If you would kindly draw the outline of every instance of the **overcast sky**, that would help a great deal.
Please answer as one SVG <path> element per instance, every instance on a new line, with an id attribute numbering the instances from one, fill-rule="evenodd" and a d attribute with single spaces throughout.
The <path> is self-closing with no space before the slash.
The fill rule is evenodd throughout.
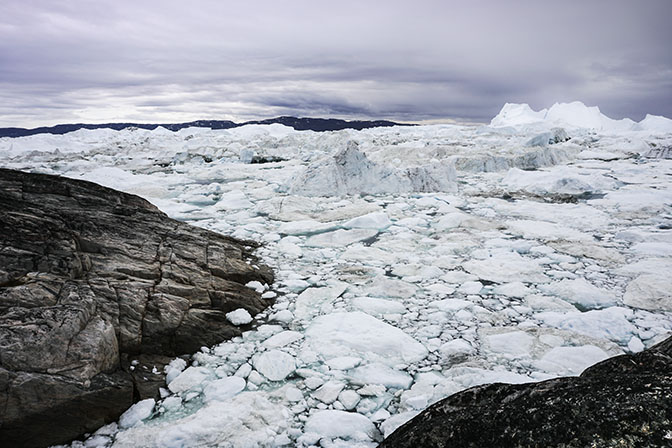
<path id="1" fill-rule="evenodd" d="M 367 1 L 286 1 L 59 0 L 2 0 L 0 7 L 0 126 L 28 127 L 68 122 L 177 122 L 198 119 L 224 119 L 241 120 L 287 115 L 353 118 L 385 118 L 409 121 L 452 118 L 487 122 L 507 102 L 525 102 L 538 109 L 560 102 L 579 100 L 597 106 L 610 117 L 640 119 L 647 113 L 672 116 L 672 0 L 457 1 L 409 0 Z"/>

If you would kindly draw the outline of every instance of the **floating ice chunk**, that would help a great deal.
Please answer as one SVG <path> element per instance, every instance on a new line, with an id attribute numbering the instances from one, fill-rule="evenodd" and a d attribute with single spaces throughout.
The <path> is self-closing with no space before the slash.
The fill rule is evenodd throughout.
<path id="1" fill-rule="evenodd" d="M 608 358 L 610 355 L 600 348 L 592 345 L 586 345 L 575 347 L 556 347 L 546 352 L 540 360 L 534 364 L 536 367 L 550 373 L 561 375 L 578 375 L 588 367 Z"/>
<path id="2" fill-rule="evenodd" d="M 457 290 L 457 292 L 464 294 L 470 295 L 474 295 L 479 294 L 483 287 L 482 283 L 478 281 L 469 281 L 462 284 Z"/>
<path id="3" fill-rule="evenodd" d="M 392 224 L 387 213 L 381 212 L 373 212 L 353 219 L 343 224 L 343 227 L 347 229 L 361 228 L 366 229 L 374 229 L 380 231 L 386 229 Z"/>
<path id="4" fill-rule="evenodd" d="M 633 334 L 637 332 L 637 328 L 627 319 L 633 316 L 632 310 L 621 307 L 611 307 L 601 310 L 594 310 L 583 313 L 577 312 L 564 313 L 556 312 L 546 312 L 538 313 L 536 317 L 548 325 L 556 328 L 573 331 L 600 339 L 607 339 L 623 345 L 627 345 Z"/>
<path id="5" fill-rule="evenodd" d="M 298 278 L 290 278 L 283 282 L 289 291 L 297 293 L 303 291 L 310 286 L 310 283 L 302 279 Z"/>
<path id="6" fill-rule="evenodd" d="M 341 392 L 338 397 L 338 401 L 342 404 L 346 410 L 351 410 L 355 408 L 360 401 L 361 397 L 356 391 L 348 389 Z"/>
<path id="7" fill-rule="evenodd" d="M 306 240 L 305 245 L 312 247 L 341 247 L 349 245 L 353 243 L 371 238 L 377 235 L 378 231 L 373 229 L 354 229 L 348 230 L 340 229 L 335 231 L 323 233 L 311 236 Z"/>
<path id="8" fill-rule="evenodd" d="M 529 147 L 542 146 L 546 146 L 564 142 L 570 140 L 570 138 L 566 131 L 562 128 L 554 128 L 549 131 L 539 134 L 527 141 L 525 145 Z"/>
<path id="9" fill-rule="evenodd" d="M 276 313 L 275 313 L 270 316 L 270 321 L 276 321 L 280 322 L 287 323 L 291 322 L 294 318 L 294 316 L 292 312 L 288 310 L 282 310 Z"/>
<path id="10" fill-rule="evenodd" d="M 455 361 L 459 361 L 475 353 L 474 347 L 467 341 L 463 339 L 454 339 L 445 343 L 439 347 L 439 351 L 443 358 L 453 362 Z"/>
<path id="11" fill-rule="evenodd" d="M 222 401 L 230 399 L 245 389 L 246 383 L 245 379 L 238 376 L 232 376 L 210 382 L 204 389 L 205 401 Z"/>
<path id="12" fill-rule="evenodd" d="M 277 230 L 279 234 L 294 235 L 312 235 L 338 229 L 338 225 L 331 223 L 324 223 L 313 220 L 298 220 L 300 221 L 295 221 L 284 223 Z"/>
<path id="13" fill-rule="evenodd" d="M 444 231 L 460 227 L 463 223 L 470 219 L 471 217 L 465 213 L 461 212 L 452 212 L 454 213 L 449 213 L 443 216 L 432 226 L 435 230 L 440 231 Z"/>
<path id="14" fill-rule="evenodd" d="M 439 278 L 448 283 L 455 284 L 462 283 L 468 281 L 476 280 L 479 278 L 475 275 L 471 274 L 461 271 L 450 271 Z"/>
<path id="15" fill-rule="evenodd" d="M 366 264 L 383 266 L 394 263 L 397 259 L 397 254 L 389 252 L 373 247 L 365 246 L 361 244 L 357 244 L 350 246 L 341 256 L 341 260 L 358 261 Z"/>
<path id="16" fill-rule="evenodd" d="M 249 312 L 243 308 L 239 308 L 226 314 L 226 319 L 234 325 L 244 325 L 250 323 L 253 319 Z"/>
<path id="17" fill-rule="evenodd" d="M 401 303 L 390 300 L 365 297 L 358 297 L 351 300 L 351 302 L 354 308 L 358 309 L 372 315 L 376 316 L 393 313 L 406 313 L 406 307 Z"/>
<path id="18" fill-rule="evenodd" d="M 534 310 L 541 311 L 576 311 L 576 308 L 567 302 L 556 297 L 545 296 L 536 294 L 526 296 L 525 300 L 525 304 Z"/>
<path id="19" fill-rule="evenodd" d="M 604 151 L 588 150 L 582 150 L 577 156 L 578 159 L 587 160 L 597 160 L 610 161 L 627 158 L 630 156 L 625 153 L 620 153 Z"/>
<path id="20" fill-rule="evenodd" d="M 491 352 L 518 356 L 529 355 L 534 341 L 534 337 L 523 331 L 514 331 L 497 334 L 494 334 L 487 337 L 487 346 Z"/>
<path id="21" fill-rule="evenodd" d="M 240 191 L 231 191 L 222 195 L 217 203 L 212 207 L 216 210 L 234 210 L 249 209 L 253 207 L 253 203 L 247 199 L 247 197 L 244 192 Z"/>
<path id="22" fill-rule="evenodd" d="M 513 278 L 519 279 L 519 281 L 544 283 L 549 281 L 538 262 L 532 259 L 523 257 L 516 252 L 497 252 L 491 257 L 481 260 L 470 260 L 462 264 L 463 268 L 468 272 L 475 275 L 484 280 L 500 283 L 505 283 L 509 281 Z"/>
<path id="23" fill-rule="evenodd" d="M 136 425 L 141 421 L 151 416 L 156 403 L 155 400 L 150 398 L 137 402 L 121 415 L 119 419 L 119 428 L 129 428 Z"/>
<path id="24" fill-rule="evenodd" d="M 672 256 L 672 244 L 657 241 L 655 242 L 644 242 L 638 243 L 632 246 L 631 249 L 638 254 L 649 256 L 669 257 Z"/>
<path id="25" fill-rule="evenodd" d="M 361 363 L 362 359 L 358 357 L 345 356 L 345 357 L 332 358 L 326 361 L 327 365 L 332 369 L 339 370 L 346 370 L 351 369 L 357 366 Z"/>
<path id="26" fill-rule="evenodd" d="M 540 285 L 539 289 L 547 294 L 554 295 L 559 297 L 584 309 L 603 308 L 614 305 L 618 302 L 614 294 L 594 286 L 582 278 L 578 278 L 571 280 L 567 279 L 545 285 Z"/>
<path id="27" fill-rule="evenodd" d="M 327 359 L 345 356 L 357 356 L 386 364 L 392 366 L 402 363 L 413 363 L 424 359 L 427 354 L 426 348 L 401 330 L 362 312 L 351 312 L 347 313 L 335 313 L 317 317 L 305 332 L 307 346 Z"/>
<path id="28" fill-rule="evenodd" d="M 264 352 L 255 358 L 253 362 L 254 366 L 263 376 L 272 381 L 279 381 L 283 380 L 295 370 L 296 366 L 294 358 L 290 355 L 282 351 L 275 349 Z"/>
<path id="29" fill-rule="evenodd" d="M 544 221 L 526 220 L 506 221 L 507 226 L 512 233 L 528 239 L 536 239 L 548 241 L 566 240 L 573 241 L 592 241 L 592 236 L 574 229 L 554 223 Z"/>
<path id="30" fill-rule="evenodd" d="M 303 394 L 299 389 L 292 385 L 288 385 L 286 388 L 285 392 L 285 396 L 289 402 L 298 402 L 304 399 Z"/>
<path id="31" fill-rule="evenodd" d="M 386 365 L 378 363 L 372 363 L 354 369 L 348 373 L 348 377 L 351 383 L 358 385 L 379 384 L 386 386 L 387 388 L 404 389 L 408 389 L 413 382 L 413 378 L 407 373 L 391 368 Z"/>
<path id="32" fill-rule="evenodd" d="M 466 309 L 472 308 L 474 305 L 474 303 L 467 300 L 451 298 L 432 302 L 429 305 L 429 306 L 445 312 L 455 312 Z"/>
<path id="33" fill-rule="evenodd" d="M 285 407 L 270 402 L 262 392 L 243 392 L 229 400 L 221 402 L 213 401 L 196 412 L 181 419 L 164 421 L 151 426 L 147 425 L 137 426 L 126 431 L 118 433 L 115 439 L 115 448 L 135 448 L 141 446 L 147 448 L 178 448 L 187 446 L 200 447 L 226 446 L 245 447 L 269 446 L 269 438 L 287 429 L 287 418 L 289 411 Z M 272 436 L 269 436 L 269 428 L 273 428 Z"/>
<path id="34" fill-rule="evenodd" d="M 319 411 L 309 417 L 304 428 L 305 433 L 312 433 L 319 434 L 320 437 L 333 438 L 339 437 L 348 440 L 371 440 L 375 439 L 378 433 L 373 423 L 366 417 L 360 414 L 356 413 L 334 410 Z"/>
<path id="35" fill-rule="evenodd" d="M 315 376 L 311 376 L 313 377 L 306 378 L 304 382 L 305 386 L 310 389 L 312 390 L 316 389 L 322 385 L 324 384 L 324 380 L 322 378 Z"/>
<path id="36" fill-rule="evenodd" d="M 278 252 L 282 253 L 289 257 L 298 258 L 303 255 L 303 251 L 301 247 L 296 243 L 299 241 L 294 241 L 294 237 L 287 237 L 283 238 L 278 242 L 277 247 Z"/>
<path id="37" fill-rule="evenodd" d="M 166 376 L 166 384 L 170 384 L 182 371 L 186 368 L 187 364 L 185 360 L 181 358 L 174 358 L 164 369 Z"/>
<path id="38" fill-rule="evenodd" d="M 393 433 L 397 429 L 404 424 L 409 421 L 421 412 L 417 410 L 409 411 L 403 412 L 393 415 L 381 424 L 381 428 L 383 432 L 383 436 L 387 437 Z"/>
<path id="39" fill-rule="evenodd" d="M 328 381 L 322 385 L 310 395 L 318 400 L 326 404 L 330 404 L 336 401 L 341 391 L 344 389 L 345 385 L 344 383 L 336 381 Z"/>
<path id="40" fill-rule="evenodd" d="M 452 294 L 455 292 L 455 288 L 443 283 L 436 283 L 425 287 L 424 289 L 432 293 L 437 295 L 444 296 Z"/>
<path id="41" fill-rule="evenodd" d="M 388 194 L 418 192 L 444 191 L 451 192 L 456 190 L 456 173 L 452 161 L 442 161 L 429 165 L 404 169 L 394 169 L 372 162 L 364 153 L 359 150 L 357 142 L 351 140 L 346 147 L 335 154 L 312 164 L 301 174 L 295 179 L 289 188 L 290 193 L 309 196 L 333 196 L 363 194 Z"/>
<path id="42" fill-rule="evenodd" d="M 665 276 L 660 274 L 644 274 L 629 283 L 626 289 L 623 299 L 625 304 L 632 307 L 654 311 L 672 311 L 672 280 L 669 275 Z"/>
<path id="43" fill-rule="evenodd" d="M 262 346 L 266 348 L 278 348 L 292 343 L 303 338 L 303 334 L 295 331 L 291 331 L 287 330 L 276 334 L 263 342 Z"/>
<path id="44" fill-rule="evenodd" d="M 641 340 L 636 336 L 635 337 L 634 335 L 628 343 L 628 350 L 629 350 L 633 353 L 637 353 L 645 349 L 645 347 Z"/>
<path id="45" fill-rule="evenodd" d="M 248 363 L 244 363 L 238 368 L 234 374 L 236 376 L 243 378 L 247 378 L 252 371 L 252 366 Z"/>
<path id="46" fill-rule="evenodd" d="M 413 296 L 417 290 L 416 286 L 410 283 L 400 280 L 388 278 L 379 274 L 367 287 L 367 293 L 372 296 L 379 297 L 384 297 L 407 298 Z"/>
<path id="47" fill-rule="evenodd" d="M 533 194 L 546 195 L 558 194 L 563 195 L 579 195 L 612 190 L 618 187 L 618 182 L 599 173 L 587 174 L 581 174 L 577 169 L 564 166 L 560 166 L 540 171 L 526 171 L 516 168 L 511 168 L 503 180 L 504 185 L 510 190 L 519 191 L 526 191 Z"/>
<path id="48" fill-rule="evenodd" d="M 496 286 L 493 290 L 493 294 L 503 295 L 509 297 L 514 297 L 521 298 L 531 293 L 531 290 L 525 286 L 522 282 L 512 282 Z"/>
<path id="49" fill-rule="evenodd" d="M 321 306 L 328 304 L 343 294 L 346 290 L 348 286 L 346 283 L 338 283 L 334 285 L 323 287 L 312 287 L 305 290 L 298 296 L 295 302 L 295 316 L 299 319 L 305 319 L 318 312 Z"/>
<path id="50" fill-rule="evenodd" d="M 200 391 L 204 382 L 214 376 L 213 372 L 209 369 L 204 367 L 191 366 L 182 372 L 173 380 L 168 385 L 169 390 L 174 393 L 178 393 L 193 390 Z"/>

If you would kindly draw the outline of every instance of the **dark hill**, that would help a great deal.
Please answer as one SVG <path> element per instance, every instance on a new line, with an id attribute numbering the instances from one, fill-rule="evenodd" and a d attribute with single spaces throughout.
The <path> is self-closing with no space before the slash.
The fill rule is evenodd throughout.
<path id="1" fill-rule="evenodd" d="M 12 127 L 6 128 L 0 128 L 0 137 L 19 137 L 40 134 L 63 134 L 82 129 L 107 129 L 120 130 L 131 127 L 152 130 L 160 126 L 174 132 L 184 128 L 193 127 L 200 127 L 212 129 L 228 129 L 251 124 L 270 124 L 279 123 L 293 128 L 299 131 L 310 130 L 319 132 L 352 129 L 360 130 L 374 127 L 407 126 L 409 124 L 402 124 L 384 120 L 368 121 L 349 121 L 337 119 L 311 118 L 301 118 L 284 116 L 263 120 L 249 121 L 240 123 L 224 120 L 200 120 L 183 123 L 161 124 L 118 123 L 96 124 L 61 124 L 49 127 L 41 127 L 30 129 Z"/>

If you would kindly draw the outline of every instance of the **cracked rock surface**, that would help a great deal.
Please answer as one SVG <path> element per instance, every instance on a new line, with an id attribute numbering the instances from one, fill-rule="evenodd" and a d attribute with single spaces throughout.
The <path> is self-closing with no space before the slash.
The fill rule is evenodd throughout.
<path id="1" fill-rule="evenodd" d="M 498 383 L 474 387 L 451 396 L 431 406 L 395 431 L 381 444 L 379 448 L 428 447 L 605 447 L 672 447 L 672 336 L 666 340 L 640 353 L 623 355 L 608 359 L 588 368 L 578 377 L 557 378 L 537 383 L 515 384 Z"/>
<path id="2" fill-rule="evenodd" d="M 0 169 L 0 440 L 8 446 L 42 446 L 67 441 L 115 419 L 136 400 L 156 395 L 163 378 L 153 374 L 143 375 L 135 367 L 161 371 L 171 357 L 195 351 L 241 334 L 241 329 L 227 321 L 224 314 L 243 307 L 253 316 L 270 304 L 244 285 L 252 280 L 272 284 L 274 274 L 251 254 L 254 245 L 172 220 L 144 199 L 86 182 L 53 176 Z"/>

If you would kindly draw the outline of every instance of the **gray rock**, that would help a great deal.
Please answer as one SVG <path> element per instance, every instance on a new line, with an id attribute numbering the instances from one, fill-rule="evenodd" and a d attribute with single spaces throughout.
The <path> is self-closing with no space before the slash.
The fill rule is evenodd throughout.
<path id="1" fill-rule="evenodd" d="M 391 434 L 380 446 L 385 448 L 420 447 L 577 447 L 668 447 L 672 445 L 672 337 L 656 346 L 637 354 L 622 355 L 601 362 L 585 370 L 580 377 L 562 378 L 520 385 L 494 384 L 475 387 L 453 395 L 431 406 Z"/>
<path id="2" fill-rule="evenodd" d="M 224 314 L 241 307 L 254 315 L 270 304 L 244 284 L 252 280 L 273 283 L 273 273 L 250 253 L 255 244 L 236 240 L 170 219 L 144 199 L 89 183 L 60 177 L 0 169 L 0 438 L 3 446 L 41 446 L 64 442 L 115 419 L 136 400 L 155 396 L 163 381 L 163 366 L 174 356 L 189 353 L 240 334 L 241 328 L 229 324 Z M 131 370 L 131 360 L 141 361 Z"/>

